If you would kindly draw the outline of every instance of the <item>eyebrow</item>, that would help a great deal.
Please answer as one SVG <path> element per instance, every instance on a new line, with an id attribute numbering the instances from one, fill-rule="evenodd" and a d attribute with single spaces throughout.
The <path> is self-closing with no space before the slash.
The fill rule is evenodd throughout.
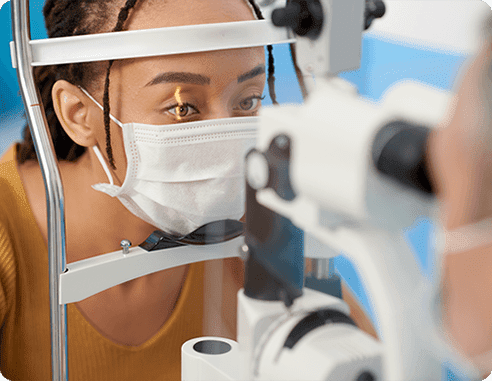
<path id="1" fill-rule="evenodd" d="M 238 83 L 241 83 L 245 81 L 253 78 L 260 75 L 265 74 L 265 66 L 262 64 L 255 67 L 255 68 L 248 72 L 243 74 L 238 77 Z"/>
<path id="2" fill-rule="evenodd" d="M 186 72 L 165 72 L 159 74 L 146 84 L 145 87 L 165 83 L 181 83 L 201 85 L 209 85 L 212 80 L 208 77 L 198 74 Z M 237 82 L 240 83 L 253 78 L 260 75 L 265 74 L 265 66 L 262 64 L 249 71 L 239 76 Z"/>
<path id="3" fill-rule="evenodd" d="M 211 81 L 209 77 L 198 74 L 183 72 L 167 72 L 163 73 L 160 73 L 144 86 L 150 86 L 165 83 L 183 83 L 201 85 L 209 85 Z"/>

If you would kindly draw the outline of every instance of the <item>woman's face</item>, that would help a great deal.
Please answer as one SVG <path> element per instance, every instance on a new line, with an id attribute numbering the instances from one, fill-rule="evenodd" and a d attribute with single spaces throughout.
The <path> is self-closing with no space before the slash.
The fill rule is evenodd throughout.
<path id="1" fill-rule="evenodd" d="M 261 47 L 210 52 L 116 61 L 111 68 L 110 81 L 110 98 L 111 114 L 123 123 L 139 123 L 159 125 L 220 118 L 256 115 L 261 104 L 261 97 L 265 83 L 265 66 L 264 49 Z M 254 20 L 252 11 L 244 0 L 195 0 L 189 1 L 169 0 L 167 1 L 144 1 L 130 14 L 126 29 L 133 30 L 186 25 Z M 125 178 L 126 162 L 121 128 L 111 121 L 111 139 L 116 168 L 115 174 L 120 182 Z M 106 138 L 101 110 L 95 105 L 90 105 L 95 137 L 102 152 L 106 152 L 105 145 Z M 93 94 L 102 105 L 103 79 L 98 92 Z"/>

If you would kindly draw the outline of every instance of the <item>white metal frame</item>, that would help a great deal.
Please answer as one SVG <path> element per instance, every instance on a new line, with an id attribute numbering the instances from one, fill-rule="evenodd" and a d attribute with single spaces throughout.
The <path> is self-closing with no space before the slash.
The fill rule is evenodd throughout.
<path id="1" fill-rule="evenodd" d="M 121 250 L 114 252 L 67 264 L 67 271 L 60 275 L 60 304 L 77 302 L 112 287 L 130 280 L 159 271 L 183 265 L 204 261 L 241 256 L 238 249 L 245 243 L 242 236 L 220 244 L 193 246 L 183 246 L 153 251 L 149 252 L 137 246 L 130 248 L 128 254 L 124 254 Z M 91 278 L 91 282 L 86 281 Z"/>
<path id="2" fill-rule="evenodd" d="M 53 38 L 28 41 L 31 52 L 31 66 L 39 66 L 133 58 L 180 54 L 188 53 L 263 46 L 272 44 L 292 43 L 296 41 L 285 28 L 277 28 L 265 20 L 246 21 L 173 27 L 96 34 L 77 36 Z M 13 67 L 17 68 L 16 55 L 11 53 Z M 10 43 L 11 52 L 15 52 L 15 42 Z"/>

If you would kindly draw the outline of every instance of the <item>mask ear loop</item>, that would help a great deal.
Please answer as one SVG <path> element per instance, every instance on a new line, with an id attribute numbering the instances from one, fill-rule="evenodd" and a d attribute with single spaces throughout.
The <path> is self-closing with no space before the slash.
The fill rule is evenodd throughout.
<path id="1" fill-rule="evenodd" d="M 444 255 L 446 256 L 465 252 L 482 247 L 486 247 L 492 245 L 492 217 L 478 222 L 467 225 L 451 231 L 444 230 L 445 241 L 444 250 Z"/>
<path id="2" fill-rule="evenodd" d="M 113 177 L 104 159 L 104 158 L 96 144 L 92 148 L 103 168 L 107 176 L 110 183 L 110 185 L 114 185 L 113 178 Z M 104 112 L 104 109 L 84 88 L 80 87 L 78 88 L 90 99 Z M 117 124 L 120 128 L 123 128 L 123 124 L 113 116 L 110 113 L 109 117 L 110 115 L 111 120 Z"/>
<path id="3" fill-rule="evenodd" d="M 104 109 L 99 102 L 96 101 L 84 88 L 80 87 L 78 88 L 90 99 L 104 112 Z M 111 114 L 109 115 L 112 121 L 116 123 L 119 127 L 123 128 L 123 123 L 122 123 L 113 116 Z"/>
<path id="4" fill-rule="evenodd" d="M 99 149 L 95 144 L 92 148 L 102 166 L 107 176 L 110 183 L 110 185 L 114 185 L 113 178 L 107 165 Z"/>

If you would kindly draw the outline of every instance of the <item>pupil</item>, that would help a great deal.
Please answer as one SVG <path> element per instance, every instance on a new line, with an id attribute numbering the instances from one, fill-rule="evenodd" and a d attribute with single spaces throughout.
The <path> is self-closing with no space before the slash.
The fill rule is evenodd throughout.
<path id="1" fill-rule="evenodd" d="M 185 107 L 187 106 L 179 106 L 178 110 L 178 114 L 181 116 L 185 115 L 186 113 L 186 109 Z"/>
<path id="2" fill-rule="evenodd" d="M 245 110 L 247 110 L 251 108 L 252 104 L 252 100 L 251 99 L 249 100 L 243 101 L 242 104 L 242 108 Z"/>

